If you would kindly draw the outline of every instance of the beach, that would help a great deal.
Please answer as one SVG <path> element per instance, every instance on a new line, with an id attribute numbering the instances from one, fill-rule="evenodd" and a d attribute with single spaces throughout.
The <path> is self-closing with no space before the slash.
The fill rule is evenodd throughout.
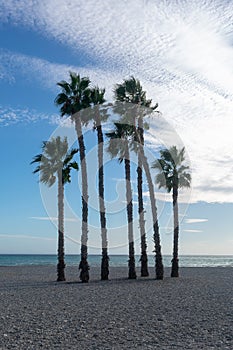
<path id="1" fill-rule="evenodd" d="M 233 268 L 180 268 L 180 278 L 169 278 L 170 268 L 165 268 L 165 277 L 163 281 L 155 280 L 154 268 L 150 268 L 150 277 L 133 280 L 127 280 L 127 268 L 111 268 L 109 281 L 100 281 L 100 269 L 96 267 L 90 269 L 90 281 L 87 285 L 80 282 L 78 268 L 72 265 L 66 268 L 67 282 L 56 283 L 56 266 L 12 266 L 10 267 L 0 267 L 0 329 L 1 333 L 0 342 L 0 349 L 124 349 L 217 349 L 228 350 L 233 349 L 232 331 L 233 327 Z"/>

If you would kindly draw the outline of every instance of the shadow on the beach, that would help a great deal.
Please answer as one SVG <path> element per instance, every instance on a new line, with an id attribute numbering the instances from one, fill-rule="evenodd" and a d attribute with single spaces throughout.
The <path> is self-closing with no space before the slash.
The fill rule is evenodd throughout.
<path id="1" fill-rule="evenodd" d="M 70 281 L 64 282 L 65 284 L 72 285 L 87 285 L 85 286 L 92 285 L 96 285 L 123 284 L 129 284 L 155 282 L 160 282 L 160 281 L 155 279 L 155 277 L 140 277 L 136 279 L 129 279 L 126 277 L 114 277 L 116 278 L 111 278 L 108 280 L 100 280 L 94 279 L 89 281 L 89 283 L 83 283 L 80 281 Z M 164 280 L 168 278 L 166 276 Z"/>
<path id="2" fill-rule="evenodd" d="M 108 280 L 103 280 L 105 281 L 95 279 L 91 280 L 87 283 L 83 283 L 78 280 L 73 280 L 61 282 L 53 281 L 36 281 L 32 282 L 27 281 L 13 282 L 8 281 L 8 282 L 1 284 L 0 291 L 7 290 L 12 290 L 17 291 L 17 289 L 30 289 L 34 288 L 36 289 L 40 288 L 42 289 L 52 287 L 57 288 L 61 287 L 63 288 L 70 285 L 80 287 L 80 288 L 89 287 L 96 285 L 101 286 L 105 286 L 117 284 L 130 285 L 130 284 L 153 283 L 161 283 L 161 281 L 154 279 L 156 278 L 150 277 L 142 278 L 140 277 L 136 279 L 129 279 L 126 277 L 115 277 L 117 278 L 112 278 Z M 166 276 L 164 280 L 168 279 Z"/>

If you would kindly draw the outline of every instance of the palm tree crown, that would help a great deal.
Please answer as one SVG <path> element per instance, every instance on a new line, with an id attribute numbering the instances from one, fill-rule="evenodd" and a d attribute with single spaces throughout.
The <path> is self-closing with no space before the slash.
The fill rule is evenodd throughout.
<path id="1" fill-rule="evenodd" d="M 35 156 L 30 164 L 36 163 L 40 163 L 33 172 L 34 173 L 40 172 L 40 182 L 44 183 L 50 187 L 53 186 L 56 181 L 58 173 L 61 172 L 62 176 L 62 184 L 70 183 L 71 179 L 70 172 L 72 168 L 78 171 L 78 165 L 76 161 L 72 161 L 73 157 L 78 151 L 78 149 L 72 149 L 68 154 L 68 142 L 66 136 L 62 142 L 60 136 L 51 139 L 51 141 L 44 141 L 42 145 L 42 149 L 43 153 Z"/>
<path id="2" fill-rule="evenodd" d="M 169 193 L 175 187 L 179 188 L 190 187 L 191 180 L 191 176 L 188 171 L 190 166 L 184 165 L 185 157 L 185 149 L 184 147 L 179 151 L 176 146 L 172 146 L 172 147 L 168 149 L 164 149 L 160 151 L 160 158 L 153 163 L 152 167 L 160 171 L 160 172 L 156 177 L 156 181 L 160 189 L 161 187 L 166 188 Z"/>
<path id="3" fill-rule="evenodd" d="M 74 72 L 70 72 L 70 82 L 62 81 L 56 84 L 62 89 L 62 92 L 58 94 L 55 100 L 55 104 L 58 106 L 61 106 L 60 109 L 61 116 L 66 116 L 64 115 L 73 116 L 76 112 L 80 112 L 83 108 L 84 109 L 90 106 L 91 100 L 91 96 L 90 81 L 88 77 L 82 77 Z"/>
<path id="4" fill-rule="evenodd" d="M 122 102 L 126 102 L 136 104 L 141 106 L 148 107 L 153 110 L 155 110 L 158 106 L 158 104 L 154 105 L 156 106 L 151 106 L 152 102 L 152 100 L 146 98 L 146 91 L 144 91 L 139 80 L 132 76 L 128 79 L 125 79 L 122 84 L 117 84 L 114 92 L 116 101 Z"/>

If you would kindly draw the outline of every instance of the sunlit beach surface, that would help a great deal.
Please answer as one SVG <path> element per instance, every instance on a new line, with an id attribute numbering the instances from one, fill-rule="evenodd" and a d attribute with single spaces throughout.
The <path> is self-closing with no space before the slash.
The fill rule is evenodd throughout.
<path id="1" fill-rule="evenodd" d="M 165 268 L 165 278 L 162 282 L 154 279 L 154 269 L 150 267 L 150 277 L 133 280 L 127 280 L 127 268 L 111 267 L 110 281 L 100 281 L 100 269 L 96 267 L 91 269 L 90 274 L 91 280 L 87 285 L 79 282 L 77 266 L 66 267 L 67 282 L 55 283 L 56 270 L 54 266 L 14 266 L 10 267 L 0 267 L 0 313 L 1 317 L 0 328 L 1 332 L 0 343 L 0 349 L 167 349 L 233 349 L 232 331 L 233 327 L 233 268 L 180 268 L 180 278 L 169 278 L 170 269 Z"/>

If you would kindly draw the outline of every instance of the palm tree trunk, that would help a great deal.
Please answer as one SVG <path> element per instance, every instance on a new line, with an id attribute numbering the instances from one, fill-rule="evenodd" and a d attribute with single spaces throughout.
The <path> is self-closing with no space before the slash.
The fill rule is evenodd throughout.
<path id="1" fill-rule="evenodd" d="M 57 281 L 65 281 L 65 271 L 64 250 L 64 186 L 62 176 L 62 169 L 60 169 L 57 174 L 58 176 L 58 254 L 57 275 Z"/>
<path id="2" fill-rule="evenodd" d="M 141 263 L 141 277 L 145 277 L 149 276 L 148 267 L 147 246 L 146 241 L 145 222 L 144 213 L 143 196 L 143 192 L 142 185 L 143 181 L 142 172 L 142 162 L 141 157 L 139 151 L 138 154 L 138 163 L 137 172 L 138 176 L 137 176 L 138 198 L 138 203 L 139 223 L 141 239 L 141 255 L 140 259 Z M 140 136 L 140 143 L 143 148 L 144 144 L 143 125 L 143 121 L 141 116 L 138 119 L 138 132 Z"/>
<path id="3" fill-rule="evenodd" d="M 178 250 L 178 243 L 179 229 L 178 210 L 178 188 L 179 187 L 175 186 L 173 188 L 173 209 L 174 227 L 174 231 L 173 250 L 172 268 L 171 271 L 171 277 L 179 277 L 179 269 Z"/>
<path id="4" fill-rule="evenodd" d="M 99 111 L 97 111 L 96 117 L 97 123 L 97 127 L 96 125 L 97 130 L 98 144 L 98 164 L 99 172 L 98 170 L 99 184 L 99 201 L 100 219 L 101 227 L 102 247 L 102 251 L 101 272 L 101 280 L 108 280 L 109 271 L 109 267 L 108 244 L 107 237 L 106 218 L 106 214 L 104 196 L 104 181 L 103 158 L 103 135 L 101 123 L 99 113 Z"/>
<path id="5" fill-rule="evenodd" d="M 133 214 L 132 193 L 131 185 L 130 164 L 130 157 L 129 152 L 128 143 L 129 142 L 125 141 L 125 160 L 124 158 L 125 166 L 126 190 L 127 211 L 128 225 L 128 230 L 129 252 L 129 256 L 128 265 L 129 269 L 128 278 L 131 279 L 136 279 L 135 260 L 134 244 L 133 229 Z"/>
<path id="6" fill-rule="evenodd" d="M 81 260 L 79 265 L 80 273 L 80 280 L 83 282 L 89 282 L 89 265 L 87 259 L 87 251 L 88 229 L 88 193 L 87 172 L 87 168 L 85 154 L 85 150 L 84 139 L 83 137 L 80 116 L 75 116 L 75 127 L 78 138 L 79 150 L 81 167 L 82 183 L 82 223 L 81 246 Z"/>
<path id="7" fill-rule="evenodd" d="M 141 238 L 141 255 L 140 259 L 141 263 L 141 277 L 145 277 L 149 276 L 148 267 L 147 247 L 146 240 L 145 224 L 144 211 L 143 201 L 142 180 L 142 164 L 140 155 L 138 153 L 138 165 L 137 170 L 138 178 L 137 176 L 138 194 L 138 207 L 139 219 L 139 223 Z"/>
<path id="8" fill-rule="evenodd" d="M 144 153 L 144 149 L 140 144 L 139 148 L 139 152 L 148 183 L 149 193 L 150 197 L 152 214 L 153 222 L 154 240 L 155 246 L 155 257 L 156 265 L 155 263 L 156 273 L 156 278 L 161 280 L 162 278 L 163 280 L 164 271 L 162 259 L 160 240 L 159 228 L 158 224 L 157 211 L 156 202 L 154 192 L 154 188 L 148 163 L 148 161 Z"/>

